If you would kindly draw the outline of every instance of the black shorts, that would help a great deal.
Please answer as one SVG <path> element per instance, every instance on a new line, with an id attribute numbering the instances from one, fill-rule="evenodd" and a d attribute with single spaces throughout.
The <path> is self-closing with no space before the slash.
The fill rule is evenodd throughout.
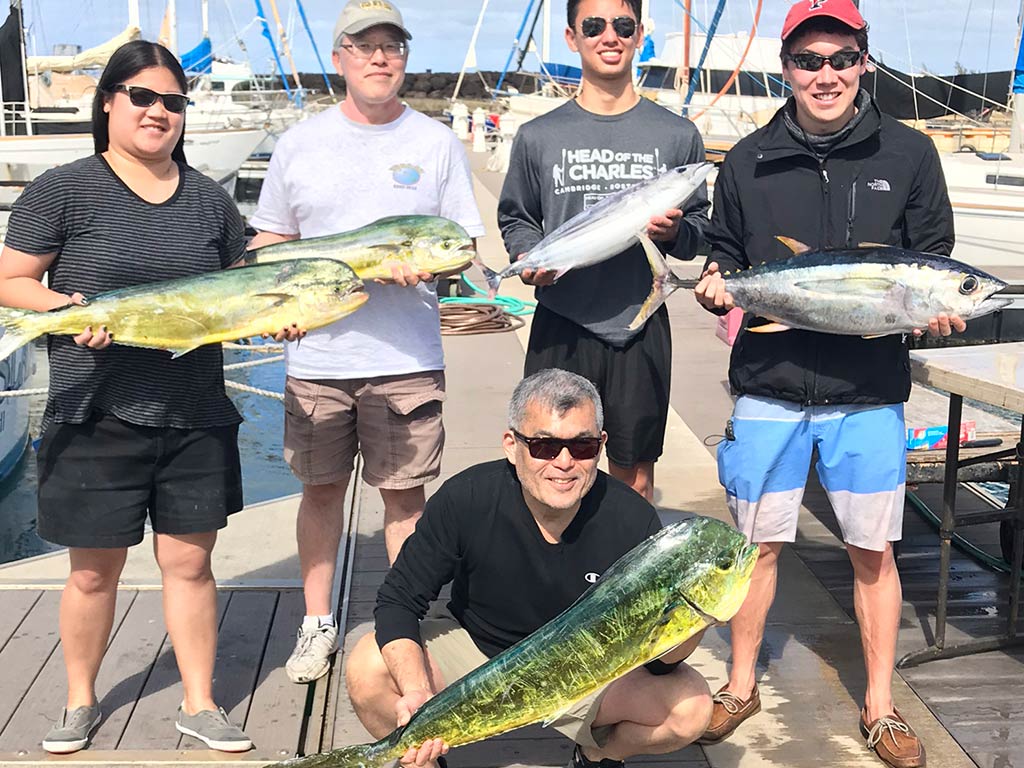
<path id="1" fill-rule="evenodd" d="M 228 516 L 243 507 L 240 461 L 237 442 L 237 426 L 196 429 L 158 428 L 134 425 L 106 414 L 82 424 L 51 423 L 44 434 L 38 452 L 38 535 L 47 541 L 64 546 L 94 548 L 121 548 L 142 542 L 147 513 L 155 532 L 176 535 L 213 531 L 225 527 Z"/>
<path id="2" fill-rule="evenodd" d="M 610 462 L 628 468 L 640 462 L 654 462 L 662 455 L 668 411 L 671 374 L 671 336 L 667 309 L 662 305 L 649 320 L 641 332 L 622 349 L 609 344 L 582 327 L 538 304 L 535 312 L 526 356 L 524 376 L 546 368 L 559 368 L 580 374 L 595 384 L 601 396 L 605 415 L 604 429 L 608 434 L 607 452 Z"/>

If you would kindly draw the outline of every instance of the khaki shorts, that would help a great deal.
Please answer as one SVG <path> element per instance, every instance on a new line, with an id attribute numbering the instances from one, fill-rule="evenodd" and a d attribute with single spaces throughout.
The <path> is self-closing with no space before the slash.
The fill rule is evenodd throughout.
<path id="1" fill-rule="evenodd" d="M 285 388 L 284 458 L 300 481 L 307 485 L 321 485 L 341 481 L 352 473 L 356 452 L 361 451 L 363 459 L 363 479 L 372 486 L 395 490 L 419 487 L 439 476 L 444 437 L 441 406 L 445 398 L 445 378 L 442 370 L 403 375 L 351 380 L 305 380 L 288 377 Z"/>
<path id="2" fill-rule="evenodd" d="M 442 674 L 445 685 L 449 685 L 488 661 L 487 656 L 479 650 L 468 633 L 448 610 L 446 602 L 435 602 L 420 624 L 421 640 Z M 581 745 L 598 748 L 604 746 L 612 726 L 593 726 L 606 690 L 607 685 L 577 703 L 549 726 Z"/>

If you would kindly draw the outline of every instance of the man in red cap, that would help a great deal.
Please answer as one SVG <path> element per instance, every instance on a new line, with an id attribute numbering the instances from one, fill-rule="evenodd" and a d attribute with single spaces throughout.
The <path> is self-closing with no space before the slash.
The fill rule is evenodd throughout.
<path id="1" fill-rule="evenodd" d="M 715 695 L 712 722 L 701 743 L 718 743 L 761 707 L 754 672 L 776 583 L 777 562 L 783 543 L 795 541 L 799 511 L 812 453 L 817 452 L 816 470 L 832 504 L 853 567 L 855 607 L 865 656 L 867 684 L 859 725 L 870 749 L 893 768 L 925 766 L 924 746 L 893 705 L 891 683 L 903 596 L 890 542 L 901 539 L 905 482 L 905 428 L 902 409 L 911 389 L 907 344 L 901 335 L 870 339 L 794 330 L 778 333 L 749 333 L 742 331 L 733 347 L 728 378 L 737 403 L 718 451 L 719 472 L 736 524 L 762 548 L 747 600 L 730 625 L 733 663 L 728 683 Z M 775 237 L 782 234 L 816 248 L 850 248 L 869 241 L 948 256 L 954 243 L 952 211 L 936 148 L 927 137 L 882 114 L 859 82 L 867 67 L 867 25 L 852 0 L 801 0 L 792 6 L 783 25 L 781 59 L 792 96 L 767 125 L 742 140 L 729 152 L 716 181 L 710 239 L 712 254 L 695 292 L 699 302 L 720 315 L 734 306 L 720 273 L 792 256 Z M 966 324 L 957 316 L 931 318 L 927 331 L 935 335 L 963 331 Z"/>

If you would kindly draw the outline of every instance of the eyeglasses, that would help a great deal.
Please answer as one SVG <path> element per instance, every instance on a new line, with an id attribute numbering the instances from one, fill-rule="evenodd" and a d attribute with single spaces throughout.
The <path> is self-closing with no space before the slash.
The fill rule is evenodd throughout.
<path id="1" fill-rule="evenodd" d="M 346 49 L 355 57 L 361 59 L 370 59 L 378 49 L 382 50 L 386 58 L 393 59 L 401 58 L 406 54 L 408 47 L 404 41 L 388 41 L 383 43 L 357 42 L 346 44 L 341 44 L 337 47 Z"/>
<path id="2" fill-rule="evenodd" d="M 584 37 L 591 38 L 601 35 L 605 30 L 609 20 L 602 17 L 591 16 L 583 18 L 580 24 L 580 31 Z M 619 16 L 610 20 L 613 29 L 619 38 L 632 38 L 637 32 L 637 23 L 634 18 L 627 16 Z"/>
<path id="3" fill-rule="evenodd" d="M 111 87 L 110 92 L 123 92 L 127 94 L 133 106 L 144 108 L 150 107 L 159 99 L 167 111 L 174 113 L 183 113 L 190 102 L 189 96 L 178 93 L 159 93 L 145 87 L 122 84 Z"/>
<path id="4" fill-rule="evenodd" d="M 841 71 L 847 69 L 859 63 L 866 52 L 858 50 L 856 51 L 838 51 L 829 56 L 823 56 L 819 54 L 810 52 L 791 54 L 786 54 L 784 58 L 793 63 L 796 68 L 802 70 L 816 72 L 822 69 L 827 60 L 834 71 Z"/>
<path id="5" fill-rule="evenodd" d="M 530 454 L 533 458 L 547 461 L 557 458 L 564 448 L 568 449 L 571 456 L 578 460 L 586 460 L 595 458 L 601 450 L 602 438 L 598 437 L 584 437 L 569 439 L 563 439 L 551 437 L 528 437 L 512 429 L 514 436 L 526 445 Z"/>

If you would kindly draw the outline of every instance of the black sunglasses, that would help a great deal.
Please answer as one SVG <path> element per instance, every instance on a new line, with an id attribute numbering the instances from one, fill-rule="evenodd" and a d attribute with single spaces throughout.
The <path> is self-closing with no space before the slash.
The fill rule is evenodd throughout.
<path id="1" fill-rule="evenodd" d="M 582 19 L 580 26 L 580 31 L 584 37 L 591 38 L 601 35 L 607 27 L 608 20 L 602 17 L 590 16 Z M 609 20 L 617 36 L 621 38 L 632 38 L 638 29 L 636 20 L 628 16 L 619 16 Z"/>
<path id="2" fill-rule="evenodd" d="M 808 52 L 785 55 L 785 59 L 793 63 L 796 68 L 802 70 L 816 72 L 822 69 L 827 60 L 834 71 L 839 71 L 847 69 L 859 63 L 866 52 L 859 50 L 857 51 L 839 51 L 829 56 L 823 56 L 816 53 Z"/>
<path id="3" fill-rule="evenodd" d="M 585 437 L 570 439 L 565 439 L 550 437 L 528 437 L 512 429 L 514 436 L 526 445 L 531 456 L 536 459 L 545 460 L 552 460 L 559 456 L 564 448 L 568 449 L 571 456 L 578 460 L 586 460 L 595 458 L 601 450 L 602 438 L 598 437 Z"/>
<path id="4" fill-rule="evenodd" d="M 123 92 L 127 94 L 133 106 L 144 108 L 150 107 L 159 99 L 167 111 L 174 113 L 183 113 L 190 102 L 189 96 L 178 93 L 158 93 L 146 87 L 123 84 L 119 84 L 111 87 L 110 92 Z"/>

